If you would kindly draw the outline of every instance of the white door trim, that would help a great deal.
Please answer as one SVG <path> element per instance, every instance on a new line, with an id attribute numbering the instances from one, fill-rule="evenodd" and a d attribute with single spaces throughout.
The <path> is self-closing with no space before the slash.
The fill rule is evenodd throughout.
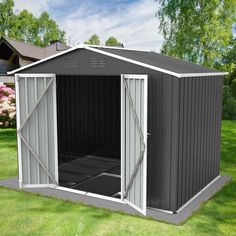
<path id="1" fill-rule="evenodd" d="M 17 137 L 18 159 L 19 181 L 19 188 L 23 188 L 46 187 L 50 187 L 58 185 L 58 154 L 57 147 L 58 149 L 57 138 L 57 120 L 56 105 L 57 107 L 56 100 L 56 75 L 54 74 L 15 74 L 16 96 L 16 109 L 17 113 L 16 117 L 17 121 Z M 24 126 L 33 112 L 37 107 L 39 103 L 37 100 L 35 104 L 33 107 L 32 111 L 31 111 L 26 115 L 28 116 L 21 125 L 20 112 L 20 95 L 19 82 L 20 78 L 25 78 L 23 79 L 30 78 L 47 78 L 45 77 L 52 78 L 52 82 L 47 86 L 46 87 L 45 91 L 39 96 L 38 100 L 41 100 L 41 96 L 42 98 L 47 92 L 50 86 L 52 86 L 53 90 L 53 105 L 54 127 L 54 135 L 55 141 L 54 139 L 55 163 L 55 178 L 52 178 L 50 172 L 46 171 L 48 174 L 49 172 L 49 178 L 55 179 L 56 184 L 49 184 L 51 183 L 45 184 L 24 184 L 23 181 L 23 176 L 22 155 L 21 148 L 22 144 L 22 140 L 24 143 L 24 138 L 21 134 L 21 131 Z M 30 149 L 31 148 L 27 141 L 24 145 L 28 146 L 29 150 L 36 159 L 40 165 L 40 163 L 42 163 L 38 159 L 33 150 Z M 40 167 L 44 169 L 44 165 Z"/>
<path id="2" fill-rule="evenodd" d="M 148 102 L 148 76 L 146 75 L 124 74 L 122 74 L 121 77 L 121 200 L 125 202 L 144 215 L 146 215 L 147 201 L 146 199 L 147 195 L 147 114 L 148 108 L 147 110 Z M 143 79 L 144 81 L 144 113 L 144 122 L 143 133 L 145 144 L 145 150 L 143 154 L 143 162 L 142 160 L 143 166 L 143 198 L 142 196 L 143 202 L 143 209 L 142 209 L 135 205 L 127 199 L 124 197 L 126 182 L 125 178 L 126 180 L 125 174 L 126 176 L 125 163 L 125 140 L 124 142 L 125 136 L 125 114 L 124 110 L 125 104 L 125 93 L 123 81 L 124 78 L 131 79 Z"/>
<path id="3" fill-rule="evenodd" d="M 20 188 L 24 187 L 22 185 L 23 176 L 22 178 L 22 163 L 21 146 L 22 145 L 21 138 L 19 136 L 18 131 L 17 134 L 17 148 L 18 162 L 18 166 L 19 184 L 19 188 Z M 20 116 L 20 111 L 19 94 L 19 77 L 16 73 L 15 75 L 15 80 L 16 98 L 16 122 L 17 130 L 19 130 L 20 126 L 20 121 L 21 123 Z"/>
<path id="4" fill-rule="evenodd" d="M 56 75 L 53 75 L 54 80 L 53 81 L 53 106 L 54 124 L 54 145 L 55 163 L 55 179 L 58 186 L 59 184 L 59 174 L 58 157 L 58 135 L 57 128 L 58 130 L 57 121 L 57 90 L 56 88 L 57 84 Z"/>

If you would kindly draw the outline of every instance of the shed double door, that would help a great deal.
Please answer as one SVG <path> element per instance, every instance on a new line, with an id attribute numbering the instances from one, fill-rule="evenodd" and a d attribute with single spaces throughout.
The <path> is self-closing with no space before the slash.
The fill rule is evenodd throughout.
<path id="1" fill-rule="evenodd" d="M 57 133 L 56 100 L 56 79 L 55 75 L 49 74 L 28 74 L 26 75 L 20 74 L 15 76 L 16 91 L 17 127 L 18 154 L 19 176 L 19 181 L 20 187 L 43 187 L 58 184 L 57 147 Z"/>
<path id="2" fill-rule="evenodd" d="M 136 75 L 130 74 L 130 75 L 121 75 L 121 192 L 122 200 L 126 202 L 144 215 L 146 214 L 147 174 L 147 75 Z"/>

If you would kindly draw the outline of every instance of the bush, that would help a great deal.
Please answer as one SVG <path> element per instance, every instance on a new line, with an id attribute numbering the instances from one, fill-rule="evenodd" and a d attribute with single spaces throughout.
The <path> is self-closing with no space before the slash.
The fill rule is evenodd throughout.
<path id="1" fill-rule="evenodd" d="M 232 91 L 229 85 L 224 85 L 223 88 L 223 101 L 222 118 L 225 119 L 236 119 L 236 100 L 232 94 Z"/>
<path id="2" fill-rule="evenodd" d="M 231 88 L 232 94 L 236 100 L 236 79 L 235 79 L 233 80 L 232 80 L 231 84 Z"/>
<path id="3" fill-rule="evenodd" d="M 0 85 L 0 127 L 6 127 L 4 128 L 11 127 L 16 127 L 16 117 L 15 98 L 15 91 L 5 85 Z"/>

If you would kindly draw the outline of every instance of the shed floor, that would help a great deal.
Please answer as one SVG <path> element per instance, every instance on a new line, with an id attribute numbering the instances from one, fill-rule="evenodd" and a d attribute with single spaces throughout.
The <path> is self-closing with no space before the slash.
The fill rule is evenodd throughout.
<path id="1" fill-rule="evenodd" d="M 59 186 L 75 189 L 93 193 L 99 194 L 107 196 L 118 197 L 119 199 L 120 186 L 121 182 L 120 181 L 120 160 L 114 159 L 110 159 L 102 157 L 88 155 L 81 158 L 78 158 L 69 162 L 59 165 Z"/>

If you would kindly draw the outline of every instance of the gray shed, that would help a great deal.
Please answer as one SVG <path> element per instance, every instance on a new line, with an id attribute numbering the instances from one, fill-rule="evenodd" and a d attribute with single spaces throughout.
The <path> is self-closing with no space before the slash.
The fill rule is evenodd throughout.
<path id="1" fill-rule="evenodd" d="M 222 82 L 225 73 L 148 51 L 132 50 L 108 47 L 78 46 L 9 73 L 15 75 L 16 89 L 18 141 L 19 183 L 21 188 L 44 187 L 52 187 L 86 196 L 93 197 L 96 206 L 96 199 L 105 199 L 114 203 L 127 204 L 142 214 L 155 217 L 156 212 L 164 212 L 168 214 L 177 214 L 186 207 L 191 206 L 192 201 L 204 191 L 214 192 L 210 187 L 220 179 L 220 150 Z"/>

